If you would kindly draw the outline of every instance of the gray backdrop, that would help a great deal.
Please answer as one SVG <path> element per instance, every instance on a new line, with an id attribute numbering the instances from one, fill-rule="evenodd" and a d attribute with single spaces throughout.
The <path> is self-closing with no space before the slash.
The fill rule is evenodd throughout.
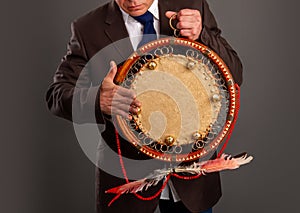
<path id="1" fill-rule="evenodd" d="M 76 0 L 58 0 L 46 1 L 28 0 L 18 1 L 2 2 L 1 7 L 1 81 L 1 152 L 0 211 L 7 213 L 85 213 L 94 211 L 94 166 L 85 156 L 76 140 L 72 124 L 51 115 L 45 108 L 44 95 L 60 59 L 64 54 L 70 34 L 70 21 L 104 2 L 99 0 L 80 1 Z M 221 28 L 226 38 L 238 52 L 244 64 L 244 83 L 242 87 L 241 110 L 234 134 L 226 152 L 235 153 L 246 151 L 254 155 L 255 159 L 251 164 L 243 167 L 237 171 L 223 172 L 222 177 L 224 195 L 215 208 L 215 213 L 243 213 L 260 212 L 264 213 L 297 212 L 299 201 L 299 168 L 297 156 L 300 146 L 298 121 L 300 104 L 298 87 L 300 76 L 299 71 L 299 2 L 290 0 L 283 1 L 273 0 L 228 0 L 224 1 L 208 0 Z"/>

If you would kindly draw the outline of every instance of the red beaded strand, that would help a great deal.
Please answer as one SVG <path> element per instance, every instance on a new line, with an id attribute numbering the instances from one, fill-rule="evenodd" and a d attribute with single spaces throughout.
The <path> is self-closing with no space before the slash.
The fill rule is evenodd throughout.
<path id="1" fill-rule="evenodd" d="M 119 136 L 117 130 L 115 130 L 116 139 L 118 152 L 121 167 L 126 183 L 130 183 L 129 182 L 126 170 L 124 165 L 124 161 L 123 160 L 121 151 L 120 142 Z M 143 197 L 143 196 L 136 193 L 134 193 L 135 196 L 140 199 L 146 201 L 152 200 L 159 196 L 165 187 L 167 183 L 170 178 L 170 175 L 166 176 L 166 179 L 163 184 L 160 190 L 152 196 L 148 197 Z M 116 200 L 120 197 L 121 194 L 118 194 L 109 204 L 109 206 Z"/>
<path id="2" fill-rule="evenodd" d="M 182 176 L 178 174 L 174 173 L 173 173 L 166 176 L 166 179 L 163 184 L 159 191 L 152 196 L 148 197 L 144 197 L 136 193 L 134 193 L 135 196 L 140 199 L 146 201 L 152 200 L 159 196 L 165 187 L 167 183 L 171 176 L 173 176 L 180 179 L 187 180 L 193 180 L 198 178 L 203 174 L 199 174 L 194 176 Z M 236 111 L 235 109 L 234 117 L 230 130 L 228 131 L 228 135 L 217 157 L 218 158 L 222 155 L 229 141 L 234 128 L 234 126 L 237 120 L 238 114 L 240 107 L 240 89 L 239 87 L 236 83 L 235 86 L 237 91 L 236 102 Z M 118 153 L 121 167 L 126 183 L 129 183 L 126 170 L 124 164 L 121 151 L 120 144 L 119 136 L 117 130 L 115 130 L 115 131 Z M 119 194 L 114 197 L 112 201 L 108 204 L 109 206 L 121 196 L 121 194 Z"/>
<path id="3" fill-rule="evenodd" d="M 227 145 L 231 137 L 232 133 L 234 129 L 235 124 L 237 120 L 238 114 L 240 107 L 240 86 L 239 88 L 238 84 L 235 84 L 236 92 L 237 92 L 236 99 L 236 108 L 234 114 L 234 118 L 230 129 L 228 133 L 228 135 L 225 142 L 224 143 L 217 157 L 218 159 L 221 156 L 226 148 Z"/>
<path id="4" fill-rule="evenodd" d="M 219 158 L 223 153 L 226 148 L 227 145 L 231 137 L 235 124 L 237 120 L 238 114 L 240 107 L 240 89 L 238 85 L 236 83 L 235 85 L 237 93 L 236 98 L 236 109 L 234 115 L 234 119 L 231 126 L 229 132 L 228 130 L 228 135 L 225 142 L 224 143 L 219 153 L 218 154 L 217 158 Z M 198 178 L 203 174 L 199 174 L 194 176 L 182 176 L 178 174 L 174 173 L 171 175 L 173 176 L 180 179 L 187 180 L 193 180 Z"/>

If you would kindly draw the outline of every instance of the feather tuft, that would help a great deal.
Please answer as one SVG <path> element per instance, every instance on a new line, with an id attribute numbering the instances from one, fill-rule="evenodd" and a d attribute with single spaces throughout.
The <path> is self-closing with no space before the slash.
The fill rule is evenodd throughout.
<path id="1" fill-rule="evenodd" d="M 143 190 L 147 190 L 149 187 L 157 185 L 160 181 L 167 177 L 170 174 L 174 172 L 178 173 L 201 174 L 205 175 L 207 173 L 215 172 L 225 170 L 231 170 L 236 169 L 243 165 L 250 163 L 253 159 L 253 156 L 248 156 L 245 152 L 235 157 L 230 156 L 232 155 L 222 154 L 218 159 L 211 160 L 195 163 L 189 166 L 184 166 L 166 169 L 160 169 L 156 170 L 145 178 L 140 180 L 138 180 L 116 187 L 110 189 L 105 192 L 107 193 L 111 193 L 120 195 L 126 193 L 135 193 L 139 192 Z"/>
<path id="2" fill-rule="evenodd" d="M 117 187 L 112 188 L 106 191 L 106 193 L 122 194 L 127 193 L 135 193 L 139 192 L 143 190 L 147 190 L 149 187 L 157 185 L 160 181 L 164 179 L 167 175 L 171 173 L 173 171 L 170 169 L 163 169 L 161 170 L 156 170 L 145 178 L 143 179 L 134 181 Z"/>
<path id="3" fill-rule="evenodd" d="M 253 160 L 253 157 L 246 154 L 242 155 L 242 156 L 237 158 L 231 157 L 232 156 L 225 154 L 221 154 L 223 155 L 219 158 L 212 160 L 207 161 L 202 163 L 201 168 L 202 171 L 203 169 L 203 172 L 208 173 L 226 170 L 231 170 L 239 168 L 242 165 L 249 163 Z"/>

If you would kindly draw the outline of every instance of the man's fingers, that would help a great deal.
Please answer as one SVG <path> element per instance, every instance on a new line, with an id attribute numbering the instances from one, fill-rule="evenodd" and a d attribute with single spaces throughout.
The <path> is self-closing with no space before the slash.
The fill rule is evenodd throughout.
<path id="1" fill-rule="evenodd" d="M 129 111 L 133 114 L 138 114 L 140 112 L 141 108 L 137 107 L 130 107 Z"/>
<path id="2" fill-rule="evenodd" d="M 201 19 L 201 15 L 199 11 L 197 10 L 187 9 L 183 9 L 178 12 L 179 13 L 172 11 L 167 11 L 165 14 L 165 15 L 167 18 L 171 18 L 175 13 L 177 16 L 178 21 L 184 21 L 186 20 L 182 18 L 188 18 L 190 20 L 194 19 L 196 17 L 199 19 Z"/>
<path id="3" fill-rule="evenodd" d="M 129 106 L 132 105 L 130 106 L 137 107 L 141 107 L 141 102 L 136 99 L 129 98 L 127 97 L 116 95 L 115 95 L 112 100 L 112 103 L 116 105 L 121 104 L 125 104 Z"/>
<path id="4" fill-rule="evenodd" d="M 111 108 L 112 108 L 112 113 L 118 112 L 122 111 L 128 114 L 138 114 L 138 112 L 139 112 L 141 108 L 134 106 L 121 103 L 117 103 L 119 104 L 113 104 Z"/>
<path id="5" fill-rule="evenodd" d="M 113 80 L 117 72 L 117 66 L 115 62 L 113 61 L 111 61 L 110 64 L 110 69 L 107 75 L 106 74 L 106 78 L 110 80 L 112 83 L 113 81 Z"/>
<path id="6" fill-rule="evenodd" d="M 100 106 L 102 111 L 108 114 L 117 114 L 122 116 L 128 119 L 130 119 L 129 113 L 130 114 L 136 114 L 138 111 L 138 107 L 141 107 L 141 103 L 137 100 L 136 99 L 136 95 L 134 91 L 129 89 L 124 88 L 115 84 L 114 84 L 113 80 L 117 72 L 117 68 L 116 64 L 113 60 L 112 62 L 110 62 L 111 69 L 110 70 L 103 81 L 101 86 L 100 101 Z"/>
<path id="7" fill-rule="evenodd" d="M 112 100 L 112 103 L 116 105 L 121 104 L 125 104 L 129 106 L 131 105 L 134 100 L 134 99 L 121 96 L 117 95 L 115 95 Z"/>
<path id="8" fill-rule="evenodd" d="M 119 104 L 117 105 L 113 105 L 111 108 L 111 114 L 118 115 L 120 115 L 127 118 L 128 115 L 138 114 L 140 112 L 141 108 L 128 105 L 124 104 Z"/>
<path id="9" fill-rule="evenodd" d="M 138 100 L 136 99 L 135 98 L 131 104 L 132 106 L 137 107 L 141 107 L 142 105 L 142 103 Z"/>
<path id="10" fill-rule="evenodd" d="M 190 23 L 201 22 L 201 18 L 196 16 L 179 16 L 178 19 L 179 22 L 188 22 Z"/>
<path id="11" fill-rule="evenodd" d="M 197 39 L 200 35 L 202 30 L 202 20 L 200 12 L 198 10 L 190 9 L 182 9 L 177 13 L 173 11 L 168 11 L 165 13 L 166 17 L 171 18 L 173 14 L 177 14 L 176 18 L 177 20 L 176 28 L 180 30 L 180 34 L 183 36 L 193 40 Z"/>
<path id="12" fill-rule="evenodd" d="M 136 94 L 132 90 L 124 88 L 120 86 L 118 86 L 116 90 L 116 94 L 122 96 L 134 99 L 136 98 Z"/>
<path id="13" fill-rule="evenodd" d="M 180 30 L 180 34 L 183 36 L 189 38 L 187 39 L 196 40 L 198 38 L 198 34 L 193 33 L 191 30 Z"/>
<path id="14" fill-rule="evenodd" d="M 187 29 L 183 29 L 185 30 L 180 30 L 180 34 L 183 36 L 188 37 L 194 36 L 196 34 L 191 31 L 193 30 Z"/>
<path id="15" fill-rule="evenodd" d="M 178 22 L 176 26 L 177 29 L 193 29 L 195 25 L 195 23 L 189 22 Z"/>
<path id="16" fill-rule="evenodd" d="M 198 10 L 190 9 L 183 9 L 178 12 L 178 17 L 183 16 L 189 16 L 200 15 L 200 12 Z"/>

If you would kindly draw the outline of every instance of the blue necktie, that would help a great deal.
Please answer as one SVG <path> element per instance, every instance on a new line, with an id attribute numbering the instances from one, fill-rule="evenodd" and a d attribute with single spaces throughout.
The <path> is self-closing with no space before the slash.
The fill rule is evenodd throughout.
<path id="1" fill-rule="evenodd" d="M 142 15 L 138 16 L 132 16 L 133 18 L 139 22 L 144 25 L 143 37 L 141 41 L 138 45 L 138 48 L 145 44 L 149 42 L 157 39 L 156 32 L 154 28 L 153 22 L 154 24 L 153 15 L 148 11 Z"/>

